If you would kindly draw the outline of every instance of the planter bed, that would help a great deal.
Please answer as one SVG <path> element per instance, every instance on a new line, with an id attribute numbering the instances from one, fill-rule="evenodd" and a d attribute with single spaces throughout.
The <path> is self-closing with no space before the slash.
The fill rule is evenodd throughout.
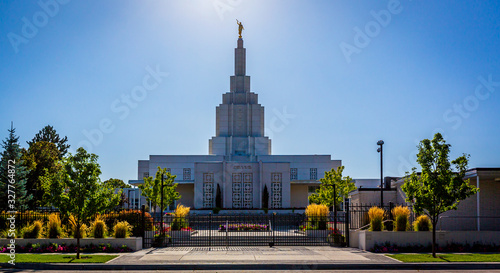
<path id="1" fill-rule="evenodd" d="M 92 245 L 109 244 L 113 247 L 120 247 L 125 245 L 134 251 L 142 250 L 142 237 L 131 237 L 129 238 L 84 238 L 80 239 L 80 243 L 81 247 Z M 26 239 L 16 238 L 15 241 L 16 246 L 25 246 L 29 243 L 33 244 L 48 245 L 55 243 L 59 245 L 65 244 L 66 245 L 77 245 L 77 239 L 71 238 L 49 239 Z M 5 246 L 9 244 L 11 239 L 0 239 L 0 246 Z"/>

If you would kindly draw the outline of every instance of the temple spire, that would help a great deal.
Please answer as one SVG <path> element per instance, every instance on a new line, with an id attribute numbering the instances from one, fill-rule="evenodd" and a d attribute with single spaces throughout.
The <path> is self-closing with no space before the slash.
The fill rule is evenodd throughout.
<path id="1" fill-rule="evenodd" d="M 237 42 L 237 47 L 235 50 L 235 76 L 245 76 L 246 72 L 246 50 L 243 46 L 243 39 L 239 38 Z"/>

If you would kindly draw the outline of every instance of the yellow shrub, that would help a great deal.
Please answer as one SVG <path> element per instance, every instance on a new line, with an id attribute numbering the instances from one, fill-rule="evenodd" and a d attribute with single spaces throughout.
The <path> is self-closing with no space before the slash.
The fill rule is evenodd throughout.
<path id="1" fill-rule="evenodd" d="M 22 229 L 23 238 L 26 239 L 30 238 L 31 239 L 35 239 L 40 238 L 43 230 L 43 224 L 41 221 L 37 220 L 33 222 L 33 224 Z"/>
<path id="2" fill-rule="evenodd" d="M 394 221 L 393 230 L 396 231 L 404 231 L 409 230 L 409 221 L 410 211 L 408 207 L 398 206 L 396 206 L 396 207 L 392 209 L 392 213 Z"/>
<path id="3" fill-rule="evenodd" d="M 47 227 L 47 237 L 50 238 L 58 238 L 62 237 L 63 232 L 62 231 L 62 226 L 61 221 L 58 215 L 59 214 L 53 213 L 49 215 L 49 221 Z"/>
<path id="4" fill-rule="evenodd" d="M 368 213 L 371 227 L 370 228 L 371 231 L 380 231 L 384 229 L 383 218 L 384 220 L 384 214 L 385 214 L 384 210 L 378 207 L 374 206 L 369 209 Z"/>
<path id="5" fill-rule="evenodd" d="M 94 238 L 105 238 L 107 231 L 107 227 L 105 223 L 101 218 L 99 215 L 94 221 L 91 226 L 91 233 Z"/>
<path id="6" fill-rule="evenodd" d="M 306 226 L 307 226 L 307 229 L 314 229 L 323 230 L 327 229 L 327 218 L 329 211 L 328 212 L 328 207 L 325 205 L 311 204 L 306 208 L 305 213 L 308 218 Z"/>
<path id="7" fill-rule="evenodd" d="M 428 231 L 432 230 L 432 224 L 428 216 L 426 215 L 421 215 L 417 217 L 413 223 L 414 229 L 416 231 Z"/>
<path id="8" fill-rule="evenodd" d="M 114 237 L 117 238 L 125 238 L 129 237 L 132 229 L 132 226 L 126 221 L 121 221 L 123 222 L 118 222 L 114 227 Z"/>
<path id="9" fill-rule="evenodd" d="M 326 217 L 328 214 L 329 213 L 328 208 L 326 205 L 325 205 L 312 204 L 308 205 L 305 211 L 306 216 L 311 217 L 322 217 L 320 216 Z"/>
<path id="10" fill-rule="evenodd" d="M 82 223 L 79 230 L 77 230 L 77 225 L 76 218 L 72 215 L 70 215 L 69 219 L 70 227 L 70 231 L 73 236 L 73 238 L 85 238 L 87 234 L 87 225 Z"/>
<path id="11" fill-rule="evenodd" d="M 184 217 L 188 215 L 190 210 L 190 207 L 186 207 L 180 204 L 178 204 L 175 211 L 175 217 Z"/>

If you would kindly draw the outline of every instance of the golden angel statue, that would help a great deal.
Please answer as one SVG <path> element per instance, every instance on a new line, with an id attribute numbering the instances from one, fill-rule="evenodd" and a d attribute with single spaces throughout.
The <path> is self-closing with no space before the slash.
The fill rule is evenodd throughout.
<path id="1" fill-rule="evenodd" d="M 244 28 L 241 22 L 236 19 L 237 23 L 239 27 L 238 28 L 239 34 L 239 38 L 242 38 L 242 30 L 244 30 Z"/>

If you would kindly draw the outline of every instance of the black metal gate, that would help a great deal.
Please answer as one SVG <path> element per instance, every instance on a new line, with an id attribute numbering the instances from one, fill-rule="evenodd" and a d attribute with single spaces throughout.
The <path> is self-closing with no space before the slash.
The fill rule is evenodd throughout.
<path id="1" fill-rule="evenodd" d="M 153 214 L 153 226 L 144 230 L 143 243 L 144 248 L 154 247 L 187 246 L 254 246 L 305 245 L 309 246 L 318 245 L 329 245 L 344 246 L 348 241 L 348 222 L 344 213 L 338 213 L 336 220 L 333 216 L 315 217 L 308 217 L 303 214 L 242 214 L 220 215 L 211 213 L 202 215 L 190 215 L 184 218 L 179 218 L 169 215 L 162 216 Z"/>

